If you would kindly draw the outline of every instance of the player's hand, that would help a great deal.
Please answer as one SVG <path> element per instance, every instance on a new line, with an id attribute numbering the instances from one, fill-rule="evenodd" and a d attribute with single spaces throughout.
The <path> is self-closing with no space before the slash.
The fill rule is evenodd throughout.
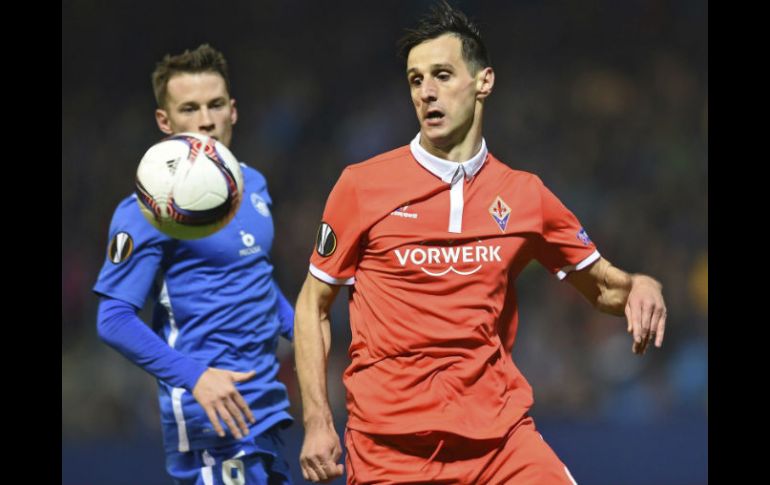
<path id="1" fill-rule="evenodd" d="M 214 368 L 208 368 L 198 380 L 193 390 L 193 396 L 204 409 L 217 435 L 224 438 L 225 434 L 219 419 L 225 422 L 234 436 L 239 439 L 249 434 L 249 429 L 244 420 L 244 415 L 252 424 L 256 421 L 248 405 L 236 388 L 234 383 L 247 381 L 255 377 L 256 371 L 240 372 Z"/>
<path id="2" fill-rule="evenodd" d="M 305 436 L 300 456 L 300 464 L 304 479 L 317 483 L 326 483 L 342 475 L 344 471 L 344 466 L 337 463 L 342 454 L 339 438 L 332 425 L 325 424 L 305 425 Z"/>
<path id="3" fill-rule="evenodd" d="M 656 347 L 661 347 L 663 342 L 667 312 L 662 293 L 662 286 L 657 280 L 645 275 L 632 275 L 632 285 L 625 308 L 625 314 L 627 318 L 627 330 L 633 337 L 632 351 L 636 354 L 644 354 L 649 343 L 654 342 Z"/>

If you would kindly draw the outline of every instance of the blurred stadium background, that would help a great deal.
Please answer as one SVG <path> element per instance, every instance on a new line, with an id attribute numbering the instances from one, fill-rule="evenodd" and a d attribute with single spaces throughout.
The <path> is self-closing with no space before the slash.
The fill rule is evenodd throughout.
<path id="1" fill-rule="evenodd" d="M 536 172 L 581 220 L 605 257 L 626 270 L 650 273 L 663 281 L 669 312 L 665 346 L 640 358 L 632 355 L 623 320 L 597 313 L 574 292 L 533 263 L 519 279 L 521 323 L 514 358 L 535 389 L 534 415 L 543 434 L 583 485 L 695 485 L 708 483 L 708 335 L 707 150 L 708 114 L 707 3 L 700 0 L 577 0 L 553 1 L 454 1 L 480 23 L 498 77 L 486 112 L 485 137 L 493 153 L 513 167 Z M 430 1 L 241 2 L 64 0 L 62 8 L 62 485 L 150 485 L 171 483 L 164 472 L 154 380 L 98 340 L 95 331 L 96 298 L 90 291 L 103 260 L 110 217 L 117 202 L 131 191 L 136 165 L 144 151 L 161 137 L 154 123 L 150 72 L 160 57 L 208 42 L 224 52 L 230 63 L 232 88 L 240 110 L 232 151 L 265 174 L 273 197 L 276 234 L 273 256 L 278 281 L 290 299 L 295 299 L 305 275 L 314 235 L 327 195 L 343 167 L 409 141 L 418 130 L 394 42 L 429 5 Z M 341 374 L 347 363 L 347 311 L 343 297 L 337 301 L 329 387 L 340 431 L 346 417 Z M 294 416 L 301 418 L 290 346 L 283 346 L 283 380 L 290 389 Z M 303 435 L 299 421 L 286 434 L 296 481 L 303 484 L 296 460 Z"/>

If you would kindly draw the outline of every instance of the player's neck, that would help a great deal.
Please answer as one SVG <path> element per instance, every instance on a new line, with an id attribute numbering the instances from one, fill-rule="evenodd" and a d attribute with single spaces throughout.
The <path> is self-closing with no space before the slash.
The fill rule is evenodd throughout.
<path id="1" fill-rule="evenodd" d="M 462 137 L 456 140 L 451 140 L 445 143 L 435 143 L 421 133 L 420 140 L 420 145 L 429 153 L 444 160 L 461 163 L 470 159 L 480 151 L 482 140 L 481 119 L 480 112 L 477 112 L 473 119 L 472 124 Z"/>

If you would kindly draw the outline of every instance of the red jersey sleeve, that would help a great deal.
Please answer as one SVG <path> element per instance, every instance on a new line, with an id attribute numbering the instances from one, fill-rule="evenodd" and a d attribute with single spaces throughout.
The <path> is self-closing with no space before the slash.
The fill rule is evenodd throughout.
<path id="1" fill-rule="evenodd" d="M 537 178 L 537 184 L 540 197 L 540 204 L 542 219 L 540 238 L 535 249 L 535 256 L 540 263 L 551 272 L 556 274 L 559 279 L 563 279 L 570 271 L 582 269 L 599 259 L 600 255 L 595 246 L 574 214 Z"/>
<path id="2" fill-rule="evenodd" d="M 337 285 L 351 285 L 355 283 L 354 275 L 358 264 L 360 241 L 362 233 L 360 221 L 360 207 L 353 174 L 351 169 L 347 167 L 343 172 L 331 192 L 327 200 L 321 223 L 317 231 L 314 249 L 310 259 L 310 272 L 317 278 L 327 283 Z"/>

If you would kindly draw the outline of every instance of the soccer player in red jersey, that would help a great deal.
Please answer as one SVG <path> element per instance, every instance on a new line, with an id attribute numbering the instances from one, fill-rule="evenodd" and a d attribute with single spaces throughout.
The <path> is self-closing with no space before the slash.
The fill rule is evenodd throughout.
<path id="1" fill-rule="evenodd" d="M 344 373 L 349 418 L 345 434 L 348 483 L 575 484 L 568 470 L 538 433 L 528 411 L 533 402 L 531 388 L 510 357 L 518 323 L 514 281 L 523 268 L 534 258 L 559 278 L 568 281 L 600 311 L 626 317 L 634 353 L 642 354 L 650 343 L 663 344 L 666 311 L 659 282 L 646 275 L 625 273 L 602 257 L 575 216 L 533 174 L 509 168 L 489 153 L 482 132 L 482 111 L 496 79 L 478 30 L 464 15 L 443 2 L 402 40 L 407 78 L 421 131 L 409 144 L 345 169 L 329 195 L 311 259 L 309 273 L 296 303 L 295 352 L 304 413 L 305 438 L 299 462 L 305 478 L 319 483 L 343 474 L 340 443 L 334 428 L 326 390 L 326 360 L 330 345 L 329 309 L 341 286 L 350 287 L 351 363 Z"/>

